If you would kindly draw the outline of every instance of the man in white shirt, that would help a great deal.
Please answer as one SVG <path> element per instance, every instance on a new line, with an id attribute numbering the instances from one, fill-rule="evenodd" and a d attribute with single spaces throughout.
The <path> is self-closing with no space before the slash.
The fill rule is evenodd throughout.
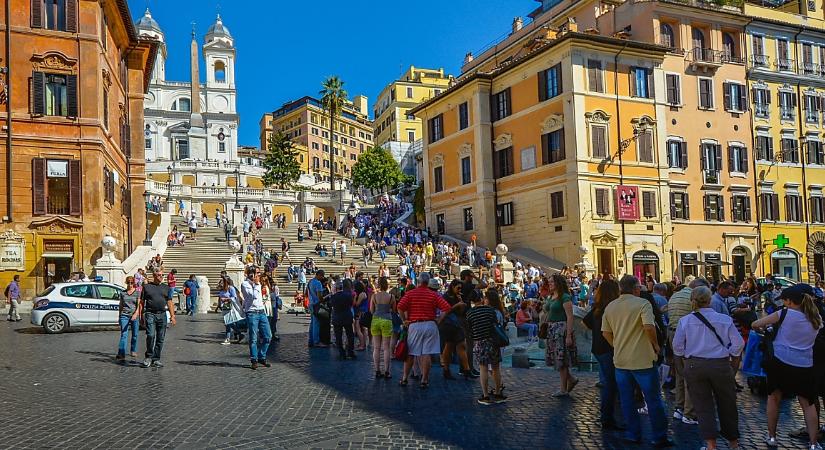
<path id="1" fill-rule="evenodd" d="M 243 299 L 243 309 L 245 313 L 248 326 L 251 367 L 254 371 L 261 365 L 268 368 L 272 366 L 266 359 L 272 335 L 265 309 L 260 280 L 260 270 L 252 266 L 247 269 L 247 277 L 241 285 L 241 292 Z"/>
<path id="2" fill-rule="evenodd" d="M 347 243 L 342 240 L 340 245 L 341 249 L 341 263 L 343 264 L 346 256 L 347 250 Z"/>
<path id="3" fill-rule="evenodd" d="M 196 239 L 196 234 L 198 225 L 197 223 L 197 219 L 193 214 L 189 221 L 188 225 L 192 240 L 195 241 Z"/>
<path id="4" fill-rule="evenodd" d="M 334 236 L 331 243 L 332 252 L 332 256 L 333 260 L 337 257 L 338 243 L 337 239 Z"/>

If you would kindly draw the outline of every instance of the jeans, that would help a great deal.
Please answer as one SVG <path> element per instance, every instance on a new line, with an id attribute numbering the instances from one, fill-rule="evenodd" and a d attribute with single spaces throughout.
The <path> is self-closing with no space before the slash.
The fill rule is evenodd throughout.
<path id="1" fill-rule="evenodd" d="M 310 323 L 308 335 L 308 343 L 310 346 L 320 344 L 320 324 L 319 320 L 312 311 L 313 311 L 313 305 L 310 305 Z"/>
<path id="2" fill-rule="evenodd" d="M 187 298 L 186 296 L 186 306 L 187 312 L 192 313 L 196 310 L 197 301 L 197 297 L 192 296 L 188 296 Z"/>
<path id="3" fill-rule="evenodd" d="M 332 256 L 334 259 L 337 255 L 337 249 L 338 248 L 334 247 L 332 249 Z"/>
<path id="4" fill-rule="evenodd" d="M 166 313 L 163 311 L 157 313 L 147 312 L 143 313 L 146 321 L 146 348 L 145 357 L 150 358 L 154 361 L 160 361 L 166 331 L 167 323 Z"/>
<path id="5" fill-rule="evenodd" d="M 640 387 L 648 408 L 654 442 L 664 441 L 667 437 L 668 425 L 664 410 L 664 406 L 661 395 L 658 373 L 656 366 L 645 369 L 632 370 L 615 368 L 616 380 L 619 392 L 622 413 L 625 419 L 627 429 L 625 434 L 628 439 L 635 440 L 641 440 L 641 428 L 639 415 L 636 407 L 634 394 L 636 383 Z"/>
<path id="6" fill-rule="evenodd" d="M 267 315 L 263 312 L 248 312 L 247 315 L 249 338 L 250 360 L 253 361 L 265 360 L 272 337 Z"/>
<path id="7" fill-rule="evenodd" d="M 353 324 L 352 320 L 347 322 L 333 322 L 333 326 L 336 340 L 337 347 L 342 357 L 346 355 L 354 355 L 354 343 L 355 339 L 353 329 Z M 346 332 L 347 340 L 346 353 L 344 349 L 343 336 L 343 332 Z"/>
<path id="8" fill-rule="evenodd" d="M 613 352 L 609 352 L 601 355 L 594 355 L 598 361 L 599 365 L 599 377 L 601 385 L 600 392 L 600 413 L 601 423 L 611 425 L 617 423 L 614 416 L 616 398 L 618 391 L 617 386 L 615 369 L 613 361 Z"/>
<path id="9" fill-rule="evenodd" d="M 522 324 L 517 326 L 518 329 L 525 330 L 528 332 L 528 338 L 530 338 L 531 339 L 537 337 L 538 325 L 533 323 L 524 323 Z"/>
<path id="10" fill-rule="evenodd" d="M 127 337 L 131 328 L 130 352 L 137 352 L 138 335 L 139 327 L 137 319 L 132 320 L 130 315 L 121 315 L 119 318 L 120 331 L 121 330 L 117 356 L 125 356 L 126 350 Z"/>

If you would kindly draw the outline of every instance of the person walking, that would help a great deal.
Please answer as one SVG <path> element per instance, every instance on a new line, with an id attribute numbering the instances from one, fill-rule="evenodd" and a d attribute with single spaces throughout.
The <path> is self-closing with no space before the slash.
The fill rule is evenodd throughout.
<path id="1" fill-rule="evenodd" d="M 218 299 L 219 307 L 223 314 L 225 327 L 225 340 L 220 344 L 225 345 L 230 345 L 233 333 L 237 343 L 241 342 L 244 336 L 241 330 L 241 325 L 243 321 L 243 310 L 236 287 L 230 277 L 224 277 L 220 283 L 218 295 Z"/>
<path id="2" fill-rule="evenodd" d="M 186 307 L 187 315 L 194 316 L 196 310 L 197 304 L 198 294 L 200 286 L 197 282 L 194 274 L 190 274 L 189 278 L 184 284 L 184 294 L 186 297 Z M 170 296 L 171 299 L 171 293 Z"/>
<path id="3" fill-rule="evenodd" d="M 341 264 L 343 264 L 346 257 L 347 250 L 347 246 L 346 242 L 342 240 L 340 244 L 341 262 Z"/>
<path id="4" fill-rule="evenodd" d="M 137 309 L 137 305 L 140 297 L 140 293 L 136 289 L 133 275 L 125 278 L 126 290 L 120 293 L 119 314 L 120 338 L 116 360 L 121 361 L 125 361 L 127 338 L 131 332 L 130 349 L 130 357 L 137 357 L 137 349 L 139 326 L 139 319 L 132 319 Z"/>
<path id="5" fill-rule="evenodd" d="M 318 311 L 322 300 L 325 295 L 324 292 L 325 274 L 324 270 L 318 270 L 313 278 L 309 283 L 306 289 L 308 300 L 308 306 L 310 314 L 310 323 L 308 333 L 308 347 L 323 346 L 320 341 L 320 322 L 318 316 Z"/>
<path id="6" fill-rule="evenodd" d="M 337 255 L 338 246 L 338 242 L 336 238 L 334 236 L 331 242 L 332 255 L 332 259 L 335 260 Z"/>
<path id="7" fill-rule="evenodd" d="M 420 388 L 424 389 L 428 388 L 430 371 L 432 362 L 431 355 L 440 355 L 440 346 L 438 328 L 435 321 L 437 309 L 446 314 L 452 307 L 441 296 L 428 288 L 429 282 L 429 273 L 425 272 L 418 277 L 418 287 L 406 292 L 397 307 L 403 321 L 408 330 L 407 342 L 409 350 L 404 365 L 404 370 L 400 385 L 405 387 L 408 382 L 408 376 L 415 360 L 421 370 Z"/>
<path id="8" fill-rule="evenodd" d="M 382 276 L 378 280 L 378 292 L 373 293 L 370 303 L 370 312 L 372 315 L 371 326 L 370 330 L 373 337 L 373 362 L 376 375 L 376 378 L 391 378 L 390 368 L 391 352 L 390 346 L 393 328 L 392 317 L 396 309 L 396 303 L 392 295 L 388 293 L 389 286 L 388 279 Z M 382 351 L 383 353 L 383 366 L 381 362 Z"/>
<path id="9" fill-rule="evenodd" d="M 193 211 L 192 217 L 190 219 L 188 223 L 189 231 L 191 235 L 191 240 L 194 241 L 196 240 L 196 236 L 198 225 L 197 217 L 195 215 Z"/>
<path id="10" fill-rule="evenodd" d="M 484 299 L 475 295 L 473 306 L 465 315 L 470 328 L 474 344 L 473 351 L 475 359 L 479 363 L 480 373 L 480 383 L 482 391 L 481 397 L 476 401 L 480 404 L 486 405 L 505 402 L 507 397 L 502 394 L 503 387 L 500 372 L 501 352 L 493 339 L 493 327 L 498 324 L 496 309 L 490 305 L 492 297 L 499 295 L 495 289 L 487 289 Z M 495 388 L 491 395 L 488 395 L 489 380 L 490 372 L 492 372 Z"/>
<path id="11" fill-rule="evenodd" d="M 21 321 L 21 318 L 19 314 L 19 307 L 21 298 L 20 281 L 20 274 L 15 274 L 12 280 L 5 289 L 4 294 L 9 304 L 8 321 Z"/>
<path id="12" fill-rule="evenodd" d="M 774 359 L 765 369 L 767 376 L 767 389 L 769 393 L 767 406 L 768 434 L 766 441 L 768 447 L 775 448 L 779 446 L 777 439 L 777 428 L 779 408 L 783 395 L 796 396 L 803 413 L 808 433 L 810 450 L 822 450 L 817 441 L 818 435 L 818 420 L 815 403 L 817 402 L 819 380 L 816 379 L 816 371 L 813 360 L 813 349 L 817 335 L 823 324 L 823 320 L 813 300 L 814 290 L 810 285 L 802 283 L 784 289 L 779 297 L 783 302 L 784 308 L 754 322 L 751 328 L 763 330 L 772 325 L 775 335 L 773 343 Z"/>
<path id="13" fill-rule="evenodd" d="M 267 316 L 265 312 L 264 301 L 260 279 L 260 270 L 255 267 L 248 267 L 246 274 L 246 279 L 241 286 L 241 292 L 243 299 L 243 309 L 246 317 L 249 335 L 249 344 L 251 369 L 256 370 L 260 364 L 268 369 L 272 365 L 266 360 L 268 350 L 272 337 Z"/>
<path id="14" fill-rule="evenodd" d="M 692 313 L 693 309 L 691 298 L 692 290 L 699 287 L 710 287 L 704 278 L 696 278 L 690 282 L 688 286 L 683 288 L 672 295 L 667 304 L 666 311 L 669 320 L 668 325 L 668 340 L 673 349 L 673 340 L 680 319 Z M 684 360 L 681 356 L 673 355 L 673 362 L 675 389 L 675 409 L 672 417 L 692 426 L 698 424 L 697 417 L 684 375 Z"/>
<path id="15" fill-rule="evenodd" d="M 622 412 L 626 422 L 625 442 L 640 444 L 642 439 L 639 413 L 635 406 L 635 389 L 637 385 L 643 393 L 652 427 L 653 439 L 652 445 L 658 449 L 675 445 L 668 437 L 668 426 L 661 394 L 658 372 L 655 366 L 660 349 L 657 338 L 653 308 L 650 302 L 640 297 L 641 285 L 639 279 L 631 275 L 625 275 L 619 282 L 621 295 L 605 308 L 602 320 L 602 333 L 605 339 L 614 349 L 614 362 Z"/>
<path id="16" fill-rule="evenodd" d="M 353 314 L 354 301 L 355 297 L 352 280 L 348 279 L 344 279 L 342 283 L 342 289 L 331 296 L 329 301 L 332 309 L 332 316 L 331 320 L 335 336 L 337 347 L 339 351 L 339 356 L 341 360 L 350 359 L 356 359 L 355 348 L 355 336 L 353 330 L 354 319 Z M 347 340 L 345 352 L 343 338 L 344 331 L 346 334 Z"/>
<path id="17" fill-rule="evenodd" d="M 441 358 L 442 373 L 445 379 L 455 379 L 450 370 L 450 365 L 455 352 L 458 356 L 460 367 L 460 372 L 466 379 L 477 378 L 472 373 L 469 365 L 464 327 L 466 320 L 466 314 L 471 300 L 479 297 L 475 290 L 469 291 L 469 298 L 462 298 L 462 281 L 454 278 L 443 297 L 452 308 L 448 313 L 439 317 L 439 333 L 443 343 Z"/>
<path id="18" fill-rule="evenodd" d="M 167 326 L 167 310 L 171 325 L 176 325 L 175 308 L 172 300 L 169 296 L 169 286 L 162 282 L 163 274 L 161 268 L 157 267 L 152 270 L 152 280 L 143 285 L 138 306 L 132 316 L 132 320 L 136 320 L 141 316 L 145 318 L 146 336 L 146 348 L 145 357 L 142 367 L 147 368 L 154 366 L 158 368 L 163 367 L 161 357 Z"/>
<path id="19" fill-rule="evenodd" d="M 545 298 L 543 308 L 548 325 L 545 352 L 545 361 L 547 366 L 554 367 L 558 370 L 560 377 L 560 389 L 552 396 L 557 397 L 567 396 L 580 381 L 570 373 L 570 368 L 577 365 L 577 351 L 574 333 L 574 322 L 572 298 L 565 278 L 558 273 L 549 278 L 548 287 L 548 294 Z"/>
<path id="20" fill-rule="evenodd" d="M 711 308 L 712 292 L 708 287 L 700 286 L 692 290 L 691 295 L 694 311 L 680 319 L 672 344 L 674 355 L 684 358 L 684 375 L 689 386 L 689 392 L 698 415 L 700 435 L 706 442 L 706 450 L 715 450 L 717 446 L 717 438 L 720 433 L 716 426 L 718 416 L 722 436 L 728 441 L 729 447 L 734 449 L 739 447 L 738 413 L 736 401 L 735 369 L 732 364 L 741 353 L 744 347 L 744 341 L 728 315 L 719 313 Z"/>
<path id="21" fill-rule="evenodd" d="M 600 398 L 600 412 L 601 426 L 603 430 L 624 430 L 624 426 L 620 426 L 614 415 L 616 399 L 618 392 L 614 362 L 614 350 L 601 333 L 603 316 L 606 307 L 620 296 L 619 284 L 613 280 L 605 280 L 597 289 L 595 293 L 595 304 L 583 319 L 583 323 L 593 332 L 591 350 L 598 362 L 599 366 Z"/>

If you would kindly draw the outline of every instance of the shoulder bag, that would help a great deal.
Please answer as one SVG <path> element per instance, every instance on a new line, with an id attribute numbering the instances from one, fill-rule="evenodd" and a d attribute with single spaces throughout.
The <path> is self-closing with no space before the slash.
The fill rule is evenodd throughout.
<path id="1" fill-rule="evenodd" d="M 492 339 L 497 348 L 501 348 L 509 346 L 510 342 L 509 337 L 504 328 L 497 320 L 492 324 Z"/>
<path id="2" fill-rule="evenodd" d="M 764 336 L 760 344 L 763 355 L 761 365 L 764 370 L 768 371 L 776 367 L 779 362 L 775 355 L 774 346 L 774 342 L 778 334 L 779 329 L 785 319 L 787 312 L 787 308 L 783 308 L 781 312 L 779 321 L 771 328 L 765 331 Z"/>

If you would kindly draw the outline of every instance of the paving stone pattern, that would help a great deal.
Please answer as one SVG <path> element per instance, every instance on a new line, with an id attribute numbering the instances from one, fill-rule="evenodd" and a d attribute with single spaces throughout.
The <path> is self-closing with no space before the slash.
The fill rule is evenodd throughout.
<path id="1" fill-rule="evenodd" d="M 179 448 L 186 449 L 261 448 L 348 448 L 586 449 L 625 449 L 618 433 L 602 433 L 598 425 L 598 393 L 595 373 L 580 373 L 581 382 L 569 399 L 554 399 L 549 395 L 558 389 L 557 373 L 547 370 L 505 368 L 503 372 L 508 403 L 483 407 L 474 402 L 481 392 L 476 382 L 443 380 L 440 369 L 433 369 L 430 388 L 424 392 L 413 383 L 404 389 L 398 386 L 400 363 L 395 362 L 393 380 L 374 379 L 369 355 L 361 352 L 357 361 L 336 361 L 334 349 L 306 349 L 306 317 L 285 317 L 280 321 L 281 340 L 270 348 L 271 369 L 249 370 L 247 345 L 221 346 L 223 326 L 217 314 L 180 318 L 177 326 L 169 329 L 162 368 L 142 369 L 135 360 L 120 366 L 113 358 L 117 344 L 117 328 L 75 330 L 62 335 L 47 335 L 25 322 L 0 324 L 0 379 L 4 390 L 0 403 L 1 448 Z M 765 400 L 744 392 L 739 399 L 743 448 L 763 448 Z M 784 448 L 806 448 L 783 435 L 802 421 L 797 405 L 785 402 L 779 425 Z M 700 448 L 697 426 L 671 423 L 672 434 L 679 448 Z M 141 333 L 139 352 L 145 347 Z"/>

